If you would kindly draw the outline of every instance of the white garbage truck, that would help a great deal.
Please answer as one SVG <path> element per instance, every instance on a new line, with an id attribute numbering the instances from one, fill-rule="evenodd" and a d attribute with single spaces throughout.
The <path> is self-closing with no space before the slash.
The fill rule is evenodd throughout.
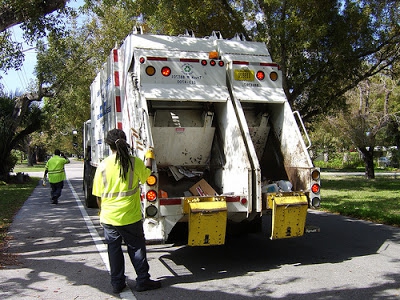
<path id="1" fill-rule="evenodd" d="M 209 37 L 199 38 L 188 32 L 180 36 L 173 36 L 145 34 L 138 28 L 124 40 L 120 47 L 113 49 L 91 86 L 91 118 L 85 123 L 84 138 L 85 157 L 84 178 L 85 201 L 88 207 L 97 207 L 96 200 L 91 193 L 94 173 L 100 162 L 111 153 L 104 141 L 109 129 L 118 128 L 125 131 L 133 155 L 142 158 L 152 171 L 151 177 L 141 187 L 141 196 L 145 237 L 150 242 L 166 242 L 177 223 L 186 226 L 187 245 L 194 246 L 224 245 L 228 228 L 259 228 L 263 215 L 270 215 L 270 239 L 277 239 L 304 236 L 308 209 L 320 207 L 320 170 L 314 166 L 308 152 L 309 140 L 299 114 L 292 111 L 282 88 L 282 73 L 278 64 L 274 63 L 264 43 L 247 41 L 239 33 L 231 39 L 223 39 L 219 32 L 213 32 Z"/>

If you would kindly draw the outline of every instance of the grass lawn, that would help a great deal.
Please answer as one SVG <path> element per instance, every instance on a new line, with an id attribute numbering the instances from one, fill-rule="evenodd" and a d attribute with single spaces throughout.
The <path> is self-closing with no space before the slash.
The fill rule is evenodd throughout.
<path id="1" fill-rule="evenodd" d="M 22 206 L 27 199 L 31 194 L 34 189 L 38 184 L 40 178 L 30 178 L 27 182 L 20 184 L 15 183 L 5 184 L 0 181 L 0 269 L 3 263 L 2 261 L 8 257 L 6 255 L 2 255 L 7 246 L 6 242 L 8 229 L 12 222 L 15 215 Z"/>
<path id="2" fill-rule="evenodd" d="M 45 163 L 38 163 L 33 166 L 29 166 L 26 164 L 17 164 L 14 168 L 13 172 L 15 173 L 22 172 L 43 172 L 44 174 L 45 167 Z"/>
<path id="3" fill-rule="evenodd" d="M 326 176 L 321 179 L 321 209 L 327 211 L 357 218 L 390 225 L 400 226 L 400 178 L 395 178 L 387 176 L 379 176 L 372 180 L 368 180 L 363 177 L 342 177 Z"/>

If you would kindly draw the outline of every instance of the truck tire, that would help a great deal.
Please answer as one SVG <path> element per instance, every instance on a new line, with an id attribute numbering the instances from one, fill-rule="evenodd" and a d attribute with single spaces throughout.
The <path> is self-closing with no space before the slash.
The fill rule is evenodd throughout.
<path id="1" fill-rule="evenodd" d="M 85 161 L 84 168 L 84 175 L 83 186 L 85 202 L 86 207 L 91 208 L 98 208 L 96 197 L 92 195 L 92 193 L 93 177 L 95 172 L 95 168 L 92 167 L 88 161 Z"/>

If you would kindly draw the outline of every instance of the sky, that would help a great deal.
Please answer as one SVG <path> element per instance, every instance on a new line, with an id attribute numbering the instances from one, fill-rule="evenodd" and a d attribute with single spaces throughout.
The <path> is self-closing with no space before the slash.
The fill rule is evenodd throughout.
<path id="1" fill-rule="evenodd" d="M 21 69 L 17 71 L 13 70 L 9 70 L 6 74 L 0 71 L 0 74 L 3 78 L 0 79 L 0 83 L 4 86 L 4 91 L 6 94 L 11 93 L 24 93 L 28 88 L 30 82 L 35 80 L 34 69 L 36 62 L 36 53 L 34 48 L 30 45 L 24 43 L 22 45 L 25 58 L 23 65 Z M 22 36 L 22 31 L 19 25 L 16 25 L 9 29 L 12 33 L 13 39 L 20 42 L 23 41 Z M 78 7 L 84 4 L 84 0 L 70 0 L 67 5 L 71 7 Z"/>

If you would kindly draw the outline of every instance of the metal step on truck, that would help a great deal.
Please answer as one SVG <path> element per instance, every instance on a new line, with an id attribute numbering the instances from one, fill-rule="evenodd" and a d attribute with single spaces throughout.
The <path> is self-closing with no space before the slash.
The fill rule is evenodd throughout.
<path id="1" fill-rule="evenodd" d="M 136 28 L 119 47 L 113 50 L 91 86 L 91 119 L 85 123 L 84 138 L 85 155 L 84 182 L 85 201 L 88 207 L 97 207 L 96 200 L 91 194 L 93 178 L 97 165 L 111 153 L 104 141 L 106 133 L 111 129 L 118 128 L 125 131 L 133 154 L 145 160 L 153 173 L 141 188 L 144 229 L 146 239 L 150 242 L 166 242 L 173 229 L 178 223 L 188 225 L 187 244 L 192 246 L 224 245 L 228 227 L 240 228 L 259 227 L 262 215 L 271 214 L 271 240 L 304 236 L 308 209 L 320 206 L 320 170 L 314 167 L 303 139 L 306 134 L 299 115 L 292 111 L 282 88 L 282 73 L 278 64 L 273 62 L 264 43 L 247 41 L 238 33 L 233 39 L 223 39 L 219 32 L 213 32 L 209 37 L 199 38 L 188 32 L 180 36 L 151 35 L 143 34 L 140 28 Z"/>

